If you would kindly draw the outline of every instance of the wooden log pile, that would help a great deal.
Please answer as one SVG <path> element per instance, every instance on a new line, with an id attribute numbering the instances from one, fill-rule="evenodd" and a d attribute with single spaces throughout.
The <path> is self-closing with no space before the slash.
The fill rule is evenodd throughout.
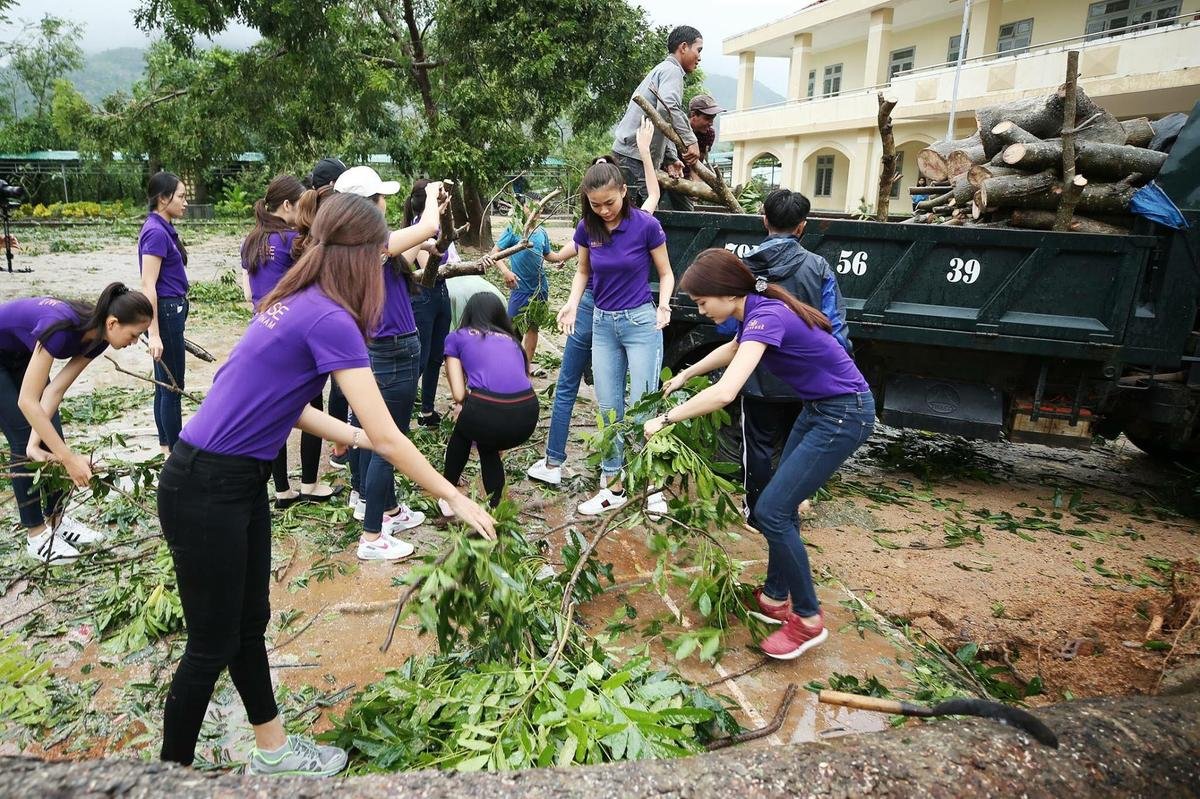
<path id="1" fill-rule="evenodd" d="M 970 138 L 935 142 L 917 154 L 918 169 L 931 185 L 911 188 L 909 193 L 928 196 L 916 205 L 910 223 L 1067 230 L 1080 232 L 1127 233 L 1133 221 L 1128 209 L 1133 194 L 1157 175 L 1168 154 L 1145 148 L 1155 134 L 1155 123 L 1145 118 L 1119 121 L 1092 101 L 1075 82 L 1075 61 L 1069 59 L 1067 81 L 1049 96 L 1025 98 L 976 111 L 977 130 Z"/>

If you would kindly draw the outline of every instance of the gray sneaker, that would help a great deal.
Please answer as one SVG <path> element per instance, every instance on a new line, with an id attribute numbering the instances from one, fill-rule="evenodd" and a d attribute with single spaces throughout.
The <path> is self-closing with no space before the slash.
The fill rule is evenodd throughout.
<path id="1" fill-rule="evenodd" d="M 274 752 L 265 753 L 255 748 L 249 761 L 248 772 L 253 775 L 332 776 L 346 768 L 348 758 L 345 751 L 336 747 L 319 745 L 307 738 L 289 734 L 286 746 Z"/>

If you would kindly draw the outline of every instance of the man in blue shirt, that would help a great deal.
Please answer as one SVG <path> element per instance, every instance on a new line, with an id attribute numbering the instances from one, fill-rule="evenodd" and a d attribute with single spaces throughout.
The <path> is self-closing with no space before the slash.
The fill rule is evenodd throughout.
<path id="1" fill-rule="evenodd" d="M 544 257 L 552 252 L 549 236 L 540 224 L 527 238 L 531 246 L 496 264 L 510 292 L 508 304 L 508 314 L 513 320 L 534 300 L 548 302 L 548 280 L 544 266 Z M 494 256 L 502 250 L 517 244 L 522 240 L 513 223 L 510 223 L 488 256 Z M 534 369 L 533 362 L 539 335 L 538 327 L 531 326 L 524 333 L 522 342 L 532 374 Z"/>

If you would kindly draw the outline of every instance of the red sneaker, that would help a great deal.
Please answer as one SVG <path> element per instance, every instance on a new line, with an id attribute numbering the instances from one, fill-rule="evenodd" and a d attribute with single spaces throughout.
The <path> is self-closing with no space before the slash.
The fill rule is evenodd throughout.
<path id="1" fill-rule="evenodd" d="M 744 603 L 747 610 L 750 615 L 768 624 L 775 625 L 783 624 L 792 613 L 790 603 L 778 606 L 767 605 L 763 600 L 763 587 L 754 588 L 752 597 L 747 599 Z"/>
<path id="2" fill-rule="evenodd" d="M 823 623 L 823 612 L 820 616 L 820 625 L 815 628 L 807 626 L 796 613 L 790 613 L 781 628 L 762 641 L 760 647 L 764 653 L 773 658 L 783 660 L 795 659 L 807 651 L 824 642 L 828 636 L 828 632 Z"/>

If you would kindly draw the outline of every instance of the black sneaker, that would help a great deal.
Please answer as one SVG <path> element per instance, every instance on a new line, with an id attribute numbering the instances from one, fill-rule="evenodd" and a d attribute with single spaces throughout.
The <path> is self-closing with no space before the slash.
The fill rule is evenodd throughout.
<path id="1" fill-rule="evenodd" d="M 348 463 L 350 454 L 350 450 L 348 449 L 342 455 L 335 454 L 331 454 L 328 460 L 330 466 L 334 468 L 343 469 L 348 468 Z"/>
<path id="2" fill-rule="evenodd" d="M 417 418 L 417 424 L 424 427 L 434 428 L 440 425 L 442 418 L 440 414 L 435 411 L 419 414 Z"/>

